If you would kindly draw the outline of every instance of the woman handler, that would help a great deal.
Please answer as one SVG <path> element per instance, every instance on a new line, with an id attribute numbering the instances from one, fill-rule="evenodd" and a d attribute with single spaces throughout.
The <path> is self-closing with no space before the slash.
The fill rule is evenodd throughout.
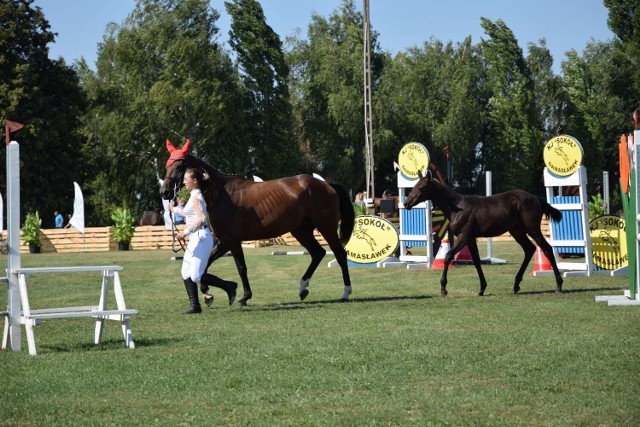
<path id="1" fill-rule="evenodd" d="M 171 202 L 168 207 L 171 211 L 184 217 L 186 226 L 178 235 L 177 239 L 183 239 L 189 235 L 189 242 L 185 250 L 181 272 L 190 304 L 189 308 L 182 313 L 187 314 L 201 313 L 202 310 L 198 299 L 197 284 L 199 284 L 204 296 L 204 303 L 210 307 L 214 299 L 208 292 L 209 286 L 214 286 L 222 289 L 227 293 L 230 305 L 234 302 L 236 295 L 236 283 L 223 280 L 205 272 L 209 256 L 213 248 L 213 237 L 209 229 L 207 218 L 207 206 L 200 187 L 203 180 L 203 174 L 200 170 L 193 168 L 188 168 L 185 172 L 183 183 L 191 194 L 184 208 L 174 207 Z"/>

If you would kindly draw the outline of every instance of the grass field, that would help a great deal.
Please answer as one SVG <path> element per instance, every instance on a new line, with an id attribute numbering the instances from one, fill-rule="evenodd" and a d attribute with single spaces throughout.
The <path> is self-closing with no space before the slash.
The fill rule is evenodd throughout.
<path id="1" fill-rule="evenodd" d="M 338 303 L 343 291 L 339 270 L 322 263 L 310 284 L 310 295 L 304 303 L 298 300 L 298 281 L 310 259 L 305 256 L 270 256 L 271 248 L 245 250 L 254 297 L 246 308 L 226 305 L 226 296 L 216 289 L 214 306 L 200 315 L 180 315 L 188 302 L 179 275 L 180 261 L 170 261 L 171 251 L 148 251 L 23 255 L 23 267 L 115 264 L 125 266 L 121 276 L 128 307 L 141 311 L 131 321 L 137 349 L 125 349 L 118 324 L 107 324 L 103 344 L 92 345 L 94 324 L 90 318 L 49 320 L 35 328 L 38 356 L 29 356 L 25 338 L 22 352 L 0 352 L 0 426 L 139 425 L 347 426 L 453 425 L 458 426 L 640 426 L 640 307 L 612 307 L 593 301 L 596 295 L 621 294 L 627 286 L 627 277 L 566 278 L 564 294 L 555 294 L 553 277 L 535 278 L 526 274 L 520 295 L 512 295 L 513 278 L 521 260 L 520 248 L 510 242 L 494 242 L 494 256 L 507 259 L 508 264 L 483 266 L 489 283 L 485 297 L 477 297 L 478 281 L 473 266 L 458 267 L 450 272 L 447 298 L 439 296 L 439 271 L 362 268 L 351 268 L 354 291 L 350 303 Z M 100 280 L 95 274 L 35 275 L 28 281 L 32 308 L 97 304 Z M 234 280 L 238 278 L 232 258 L 225 257 L 214 264 L 211 272 Z M 6 292 L 1 293 L 0 303 L 6 307 Z"/>

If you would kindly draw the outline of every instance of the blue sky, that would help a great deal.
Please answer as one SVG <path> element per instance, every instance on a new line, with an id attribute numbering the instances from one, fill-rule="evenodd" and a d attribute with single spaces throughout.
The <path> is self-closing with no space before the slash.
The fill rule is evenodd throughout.
<path id="1" fill-rule="evenodd" d="M 580 55 L 590 40 L 604 41 L 612 39 L 613 35 L 607 26 L 608 11 L 601 0 L 433 0 L 370 0 L 371 27 L 379 33 L 381 48 L 394 54 L 413 46 L 420 46 L 432 37 L 445 42 L 460 42 L 470 35 L 475 44 L 486 37 L 480 25 L 480 16 L 493 20 L 502 19 L 514 33 L 526 55 L 527 44 L 545 38 L 554 59 L 554 71 L 560 74 L 560 63 L 565 57 L 565 52 L 574 48 Z M 59 33 L 55 43 L 50 46 L 50 57 L 55 58 L 62 56 L 69 64 L 83 56 L 92 68 L 96 59 L 97 45 L 102 39 L 107 23 L 114 22 L 120 24 L 133 9 L 136 0 L 35 0 L 34 5 L 42 8 L 53 32 Z M 261 2 L 268 23 L 282 39 L 300 29 L 304 38 L 313 13 L 327 17 L 342 4 L 342 0 L 262 0 Z M 223 0 L 212 0 L 211 5 L 221 13 L 218 24 L 222 31 L 222 40 L 226 42 L 230 19 L 226 13 Z M 363 1 L 355 0 L 356 7 L 362 8 Z"/>

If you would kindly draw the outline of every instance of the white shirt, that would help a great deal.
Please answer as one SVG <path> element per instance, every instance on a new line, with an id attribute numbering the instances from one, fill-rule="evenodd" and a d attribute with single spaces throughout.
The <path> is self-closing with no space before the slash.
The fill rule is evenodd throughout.
<path id="1" fill-rule="evenodd" d="M 186 225 L 185 234 L 189 234 L 199 229 L 204 225 L 207 225 L 207 205 L 200 189 L 195 188 L 191 191 L 189 199 L 183 209 L 176 207 L 171 208 L 173 212 L 184 217 Z"/>

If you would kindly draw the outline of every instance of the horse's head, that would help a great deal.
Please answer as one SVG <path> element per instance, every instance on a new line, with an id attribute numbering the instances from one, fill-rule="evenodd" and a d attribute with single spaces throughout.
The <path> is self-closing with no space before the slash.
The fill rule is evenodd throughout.
<path id="1" fill-rule="evenodd" d="M 404 201 L 404 208 L 409 209 L 426 200 L 431 200 L 437 184 L 432 178 L 430 171 L 423 177 L 421 172 L 418 170 L 419 180 L 414 186 Z"/>
<path id="2" fill-rule="evenodd" d="M 187 140 L 185 144 L 179 149 L 176 149 L 173 145 L 167 138 L 166 145 L 170 155 L 170 156 L 166 163 L 166 170 L 165 177 L 160 188 L 160 196 L 166 200 L 171 200 L 175 198 L 179 189 L 183 186 L 183 180 L 184 174 L 187 168 L 187 157 L 189 153 L 190 144 L 190 140 Z"/>

